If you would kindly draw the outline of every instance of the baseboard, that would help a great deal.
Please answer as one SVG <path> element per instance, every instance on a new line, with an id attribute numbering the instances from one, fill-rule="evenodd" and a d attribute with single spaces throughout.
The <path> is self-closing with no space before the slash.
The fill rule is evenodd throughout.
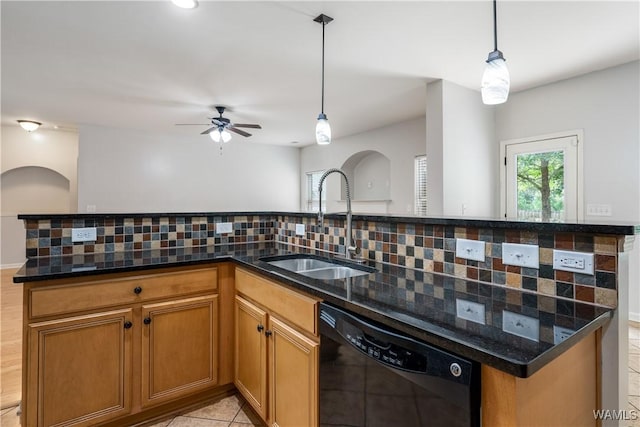
<path id="1" fill-rule="evenodd" d="M 25 264 L 23 263 L 13 263 L 11 264 L 0 264 L 0 269 L 16 269 L 21 267 Z"/>
<path id="2" fill-rule="evenodd" d="M 640 313 L 629 312 L 629 320 L 638 323 L 640 323 Z"/>

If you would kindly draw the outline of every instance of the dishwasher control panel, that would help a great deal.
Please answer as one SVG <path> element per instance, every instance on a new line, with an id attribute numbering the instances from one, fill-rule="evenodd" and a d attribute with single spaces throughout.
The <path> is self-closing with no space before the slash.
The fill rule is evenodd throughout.
<path id="1" fill-rule="evenodd" d="M 341 321 L 337 329 L 340 334 L 351 344 L 356 348 L 370 357 L 395 368 L 422 373 L 427 372 L 427 358 L 426 356 L 404 348 L 395 344 L 383 342 L 365 333 L 353 325 Z"/>

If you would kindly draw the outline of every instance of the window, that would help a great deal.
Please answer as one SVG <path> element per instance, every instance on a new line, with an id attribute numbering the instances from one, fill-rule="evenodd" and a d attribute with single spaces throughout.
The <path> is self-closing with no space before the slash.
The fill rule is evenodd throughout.
<path id="1" fill-rule="evenodd" d="M 581 218 L 580 200 L 580 152 L 579 135 L 558 135 L 503 142 L 501 147 L 504 154 L 503 191 L 503 206 L 505 217 L 524 221 L 543 222 L 557 222 L 574 221 Z"/>
<path id="2" fill-rule="evenodd" d="M 306 172 L 307 180 L 307 196 L 306 211 L 317 211 L 319 207 L 319 197 L 318 186 L 321 177 L 325 171 L 316 171 L 314 172 Z M 322 193 L 323 211 L 326 211 L 326 180 L 323 184 Z"/>
<path id="3" fill-rule="evenodd" d="M 427 162 L 426 155 L 423 155 L 415 157 L 415 206 L 414 211 L 416 215 L 427 215 Z"/>

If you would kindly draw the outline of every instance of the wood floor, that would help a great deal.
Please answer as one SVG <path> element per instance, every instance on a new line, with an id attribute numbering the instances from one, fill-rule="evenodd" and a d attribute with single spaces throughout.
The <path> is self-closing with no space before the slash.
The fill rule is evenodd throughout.
<path id="1" fill-rule="evenodd" d="M 0 409 L 14 406 L 21 400 L 21 362 L 22 340 L 22 285 L 12 283 L 12 278 L 17 269 L 1 269 L 0 274 L 0 357 Z"/>

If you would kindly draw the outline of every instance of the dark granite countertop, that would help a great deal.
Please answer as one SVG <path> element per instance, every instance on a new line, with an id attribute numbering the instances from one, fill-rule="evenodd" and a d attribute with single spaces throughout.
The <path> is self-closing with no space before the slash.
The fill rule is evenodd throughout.
<path id="1" fill-rule="evenodd" d="M 449 218 L 408 215 L 354 214 L 353 220 L 384 222 L 395 223 L 407 223 L 450 226 L 520 230 L 536 232 L 564 232 L 621 235 L 631 235 L 640 234 L 640 224 L 630 223 L 621 222 L 617 224 L 592 222 L 559 223 L 553 222 L 530 222 L 497 218 L 447 217 Z M 30 220 L 99 219 L 137 218 L 160 217 L 208 217 L 231 216 L 286 216 L 315 218 L 318 214 L 311 212 L 244 211 L 230 211 L 226 212 L 141 213 L 85 213 L 75 214 L 71 213 L 61 214 L 19 214 L 17 219 Z M 344 218 L 344 214 L 335 214 L 327 213 L 324 218 Z"/>
<path id="2" fill-rule="evenodd" d="M 319 256 L 327 256 L 312 250 L 272 242 L 214 246 L 199 248 L 181 248 L 86 255 L 32 258 L 14 275 L 14 283 L 31 282 L 73 277 L 136 271 L 215 262 L 230 261 L 394 329 L 449 351 L 520 377 L 528 377 L 589 334 L 605 324 L 612 315 L 611 309 L 521 291 L 485 283 L 398 267 L 380 263 L 374 265 L 376 272 L 363 276 L 328 281 L 312 279 L 267 264 L 261 258 L 304 253 Z M 502 331 L 504 311 L 526 316 L 538 325 L 537 341 Z M 484 325 L 457 316 L 456 305 L 466 301 L 485 305 Z M 554 344 L 556 332 L 569 335 L 562 341 Z"/>

